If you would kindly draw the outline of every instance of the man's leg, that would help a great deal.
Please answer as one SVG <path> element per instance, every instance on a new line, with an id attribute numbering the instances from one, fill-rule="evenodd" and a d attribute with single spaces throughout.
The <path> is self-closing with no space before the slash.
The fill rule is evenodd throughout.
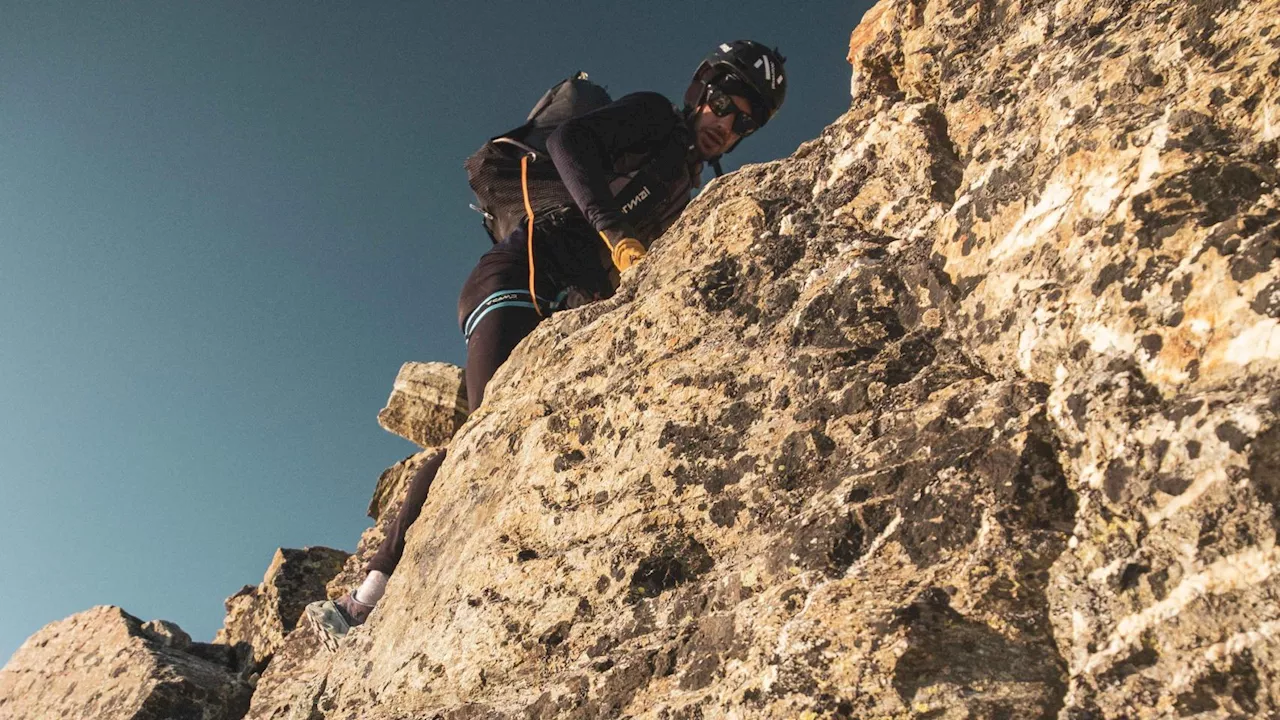
<path id="1" fill-rule="evenodd" d="M 387 581 L 403 555 L 407 531 L 420 515 L 432 482 L 448 452 L 442 449 L 423 464 L 410 481 L 408 490 L 395 519 L 388 528 L 386 537 L 365 567 L 366 575 L 358 589 L 340 599 L 336 603 L 346 612 L 348 625 L 358 625 L 363 623 L 384 594 Z"/>
<path id="2" fill-rule="evenodd" d="M 408 491 L 395 519 L 388 529 L 386 538 L 364 568 L 371 572 L 375 571 L 391 575 L 403 554 L 405 534 L 418 517 L 425 502 L 430 486 L 446 455 L 446 450 L 441 450 L 422 465 L 410 481 Z M 378 598 L 374 598 L 369 602 L 376 602 Z"/>
<path id="3" fill-rule="evenodd" d="M 533 309 L 520 307 L 504 307 L 495 309 L 483 317 L 475 327 L 468 341 L 465 374 L 469 404 L 472 412 L 481 405 L 487 384 L 497 370 L 507 359 L 518 343 L 532 331 L 542 319 Z"/>
<path id="4" fill-rule="evenodd" d="M 532 331 L 542 319 L 533 308 L 516 303 L 503 303 L 482 307 L 484 300 L 509 288 L 521 287 L 517 282 L 528 276 L 524 255 L 503 244 L 485 254 L 464 285 L 459 303 L 461 324 L 471 332 L 467 342 L 466 378 L 469 406 L 472 413 L 482 403 L 487 383 L 519 342 Z M 350 626 L 363 623 L 382 596 L 389 576 L 393 573 L 403 554 L 407 532 L 420 515 L 431 485 L 446 455 L 443 450 L 426 462 L 412 478 L 404 501 L 383 542 L 366 565 L 366 577 L 358 589 L 335 602 L 342 609 Z"/>

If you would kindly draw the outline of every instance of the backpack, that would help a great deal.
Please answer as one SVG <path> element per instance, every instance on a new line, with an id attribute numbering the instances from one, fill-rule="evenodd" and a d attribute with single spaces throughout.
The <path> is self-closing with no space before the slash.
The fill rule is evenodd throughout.
<path id="1" fill-rule="evenodd" d="M 546 143 L 551 133 L 565 121 L 609 104 L 612 100 L 605 88 L 590 81 L 586 73 L 580 72 L 548 90 L 533 108 L 524 124 L 490 139 L 463 163 L 477 202 L 470 207 L 482 214 L 485 227 L 493 243 L 501 242 L 526 219 L 525 196 L 526 183 L 522 181 L 522 160 L 527 158 L 527 198 L 536 218 L 574 207 L 574 201 L 563 184 L 547 152 Z"/>

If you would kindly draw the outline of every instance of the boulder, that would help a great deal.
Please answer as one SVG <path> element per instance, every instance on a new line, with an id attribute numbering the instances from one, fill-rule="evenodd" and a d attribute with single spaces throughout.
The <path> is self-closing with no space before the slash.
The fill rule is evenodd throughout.
<path id="1" fill-rule="evenodd" d="M 163 718 L 190 720 L 238 720 L 246 713 L 252 689 L 232 667 L 186 651 L 190 638 L 175 625 L 160 620 L 145 624 L 117 607 L 101 606 L 48 625 L 27 640 L 0 673 L 0 718 L 7 720 L 42 720 L 46 718 L 81 718 L 97 720 L 156 720 Z"/>
<path id="2" fill-rule="evenodd" d="M 447 444 L 454 433 L 467 419 L 468 407 L 462 368 L 447 363 L 433 362 L 424 363 L 410 362 L 403 365 L 396 378 L 386 406 L 378 415 L 379 424 L 385 429 L 425 448 Z"/>
<path id="3" fill-rule="evenodd" d="M 342 568 L 349 554 L 343 551 L 322 547 L 310 547 L 302 549 L 277 549 L 260 585 L 246 586 L 225 601 L 227 613 L 224 624 L 215 637 L 215 643 L 248 648 L 248 672 L 259 672 L 281 646 L 285 638 L 295 627 L 307 603 L 324 598 L 326 585 Z"/>
<path id="4" fill-rule="evenodd" d="M 158 619 L 142 623 L 142 631 L 163 645 L 181 650 L 189 648 L 192 644 L 192 639 L 180 626 L 172 622 Z"/>

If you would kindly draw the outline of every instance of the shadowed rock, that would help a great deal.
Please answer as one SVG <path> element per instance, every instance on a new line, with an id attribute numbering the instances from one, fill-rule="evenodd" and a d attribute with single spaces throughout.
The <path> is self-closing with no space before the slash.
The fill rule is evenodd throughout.
<path id="1" fill-rule="evenodd" d="M 218 653 L 206 652 L 211 646 L 193 645 L 177 625 L 157 621 L 145 624 L 116 607 L 101 606 L 48 625 L 27 640 L 0 673 L 0 718 L 7 720 L 42 720 L 46 718 L 91 718 L 95 720 L 155 720 L 162 718 L 201 720 L 238 720 L 246 712 L 252 690 L 232 666 L 214 661 Z M 224 653 L 223 660 L 233 660 L 233 653 Z"/>
<path id="2" fill-rule="evenodd" d="M 320 546 L 302 549 L 277 549 L 260 585 L 246 587 L 225 601 L 227 613 L 223 628 L 218 631 L 214 642 L 233 646 L 246 645 L 250 648 L 249 672 L 259 672 L 282 645 L 285 638 L 295 627 L 307 603 L 324 597 L 326 584 L 340 572 L 349 553 Z"/>

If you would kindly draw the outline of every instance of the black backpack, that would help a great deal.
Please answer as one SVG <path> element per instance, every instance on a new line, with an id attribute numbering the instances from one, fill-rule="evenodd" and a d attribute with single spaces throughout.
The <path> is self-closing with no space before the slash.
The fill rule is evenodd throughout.
<path id="1" fill-rule="evenodd" d="M 463 163 L 477 201 L 471 207 L 484 215 L 483 224 L 494 243 L 501 241 L 526 220 L 525 189 L 535 218 L 554 215 L 574 206 L 574 201 L 561 181 L 546 149 L 547 138 L 563 122 L 609 104 L 613 100 L 604 88 L 590 81 L 585 73 L 580 72 L 549 89 L 533 108 L 524 124 L 489 140 Z M 522 162 L 527 157 L 527 184 L 522 181 Z"/>

